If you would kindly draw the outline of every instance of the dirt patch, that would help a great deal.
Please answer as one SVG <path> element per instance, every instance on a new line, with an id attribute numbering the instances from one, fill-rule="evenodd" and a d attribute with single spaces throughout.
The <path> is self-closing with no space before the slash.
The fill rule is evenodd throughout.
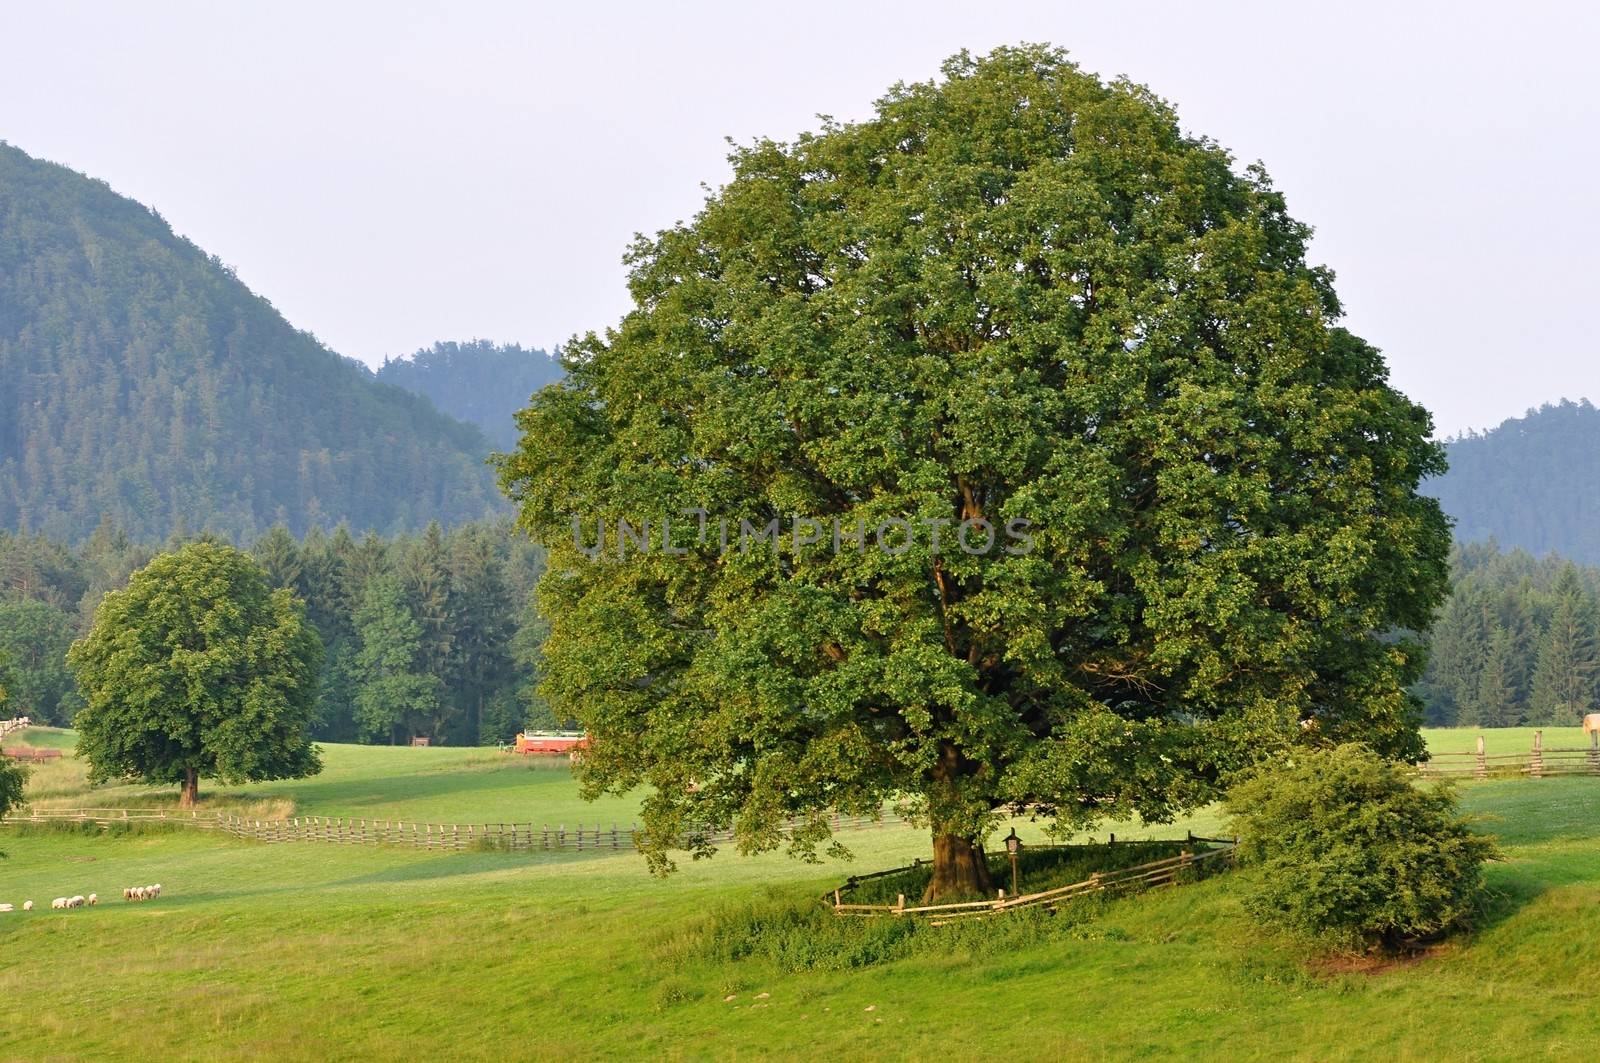
<path id="1" fill-rule="evenodd" d="M 1444 944 L 1420 944 L 1392 952 L 1371 952 L 1356 954 L 1339 954 L 1320 958 L 1309 965 L 1314 972 L 1330 975 L 1356 974 L 1370 976 L 1378 976 L 1394 971 L 1414 967 L 1428 960 L 1442 955 L 1450 951 L 1449 946 Z"/>

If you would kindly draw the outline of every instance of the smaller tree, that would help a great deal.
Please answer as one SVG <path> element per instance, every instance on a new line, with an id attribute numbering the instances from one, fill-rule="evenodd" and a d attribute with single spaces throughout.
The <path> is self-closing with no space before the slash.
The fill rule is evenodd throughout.
<path id="1" fill-rule="evenodd" d="M 310 738 L 322 651 L 316 632 L 304 621 L 302 605 L 287 589 L 271 590 L 260 566 L 246 554 L 220 543 L 202 540 L 158 557 L 130 578 L 127 588 L 105 595 L 89 632 L 67 654 L 86 704 L 76 718 L 79 753 L 89 760 L 91 782 L 127 777 L 182 785 L 182 806 L 193 806 L 202 774 L 230 783 L 306 776 L 320 770 L 319 755 Z"/>
<path id="2" fill-rule="evenodd" d="M 1380 945 L 1393 950 L 1411 939 L 1438 934 L 1461 924 L 1473 910 L 1481 887 L 1481 864 L 1497 854 L 1493 840 L 1473 833 L 1459 813 L 1453 791 L 1445 785 L 1419 789 L 1404 769 L 1356 743 L 1329 749 L 1296 752 L 1288 762 L 1262 767 L 1231 788 L 1226 801 L 1242 859 L 1260 866 L 1248 904 L 1256 915 L 1296 932 L 1347 947 Z"/>

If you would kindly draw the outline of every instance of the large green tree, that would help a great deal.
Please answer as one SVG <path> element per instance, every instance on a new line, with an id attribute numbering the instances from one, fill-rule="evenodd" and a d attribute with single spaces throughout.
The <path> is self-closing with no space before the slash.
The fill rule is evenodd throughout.
<path id="1" fill-rule="evenodd" d="M 93 782 L 123 777 L 182 784 L 182 805 L 193 806 L 202 775 L 231 782 L 300 777 L 320 771 L 319 754 L 309 739 L 322 652 L 315 630 L 304 621 L 302 604 L 287 589 L 270 589 L 263 569 L 247 555 L 218 542 L 199 541 L 158 557 L 133 575 L 125 589 L 106 594 L 87 633 L 67 655 L 87 705 L 76 717 L 79 754 L 87 757 Z"/>
<path id="2" fill-rule="evenodd" d="M 949 60 L 939 81 L 894 87 L 867 121 L 735 150 L 732 178 L 691 222 L 637 242 L 629 257 L 634 308 L 615 330 L 574 340 L 564 356 L 568 380 L 540 391 L 519 419 L 522 442 L 499 466 L 525 526 L 551 551 L 540 599 L 551 621 L 544 690 L 556 712 L 581 719 L 594 740 L 580 770 L 588 793 L 653 784 L 644 808 L 652 866 L 667 869 L 670 846 L 709 851 L 705 826 L 732 824 L 740 848 L 814 851 L 828 840 L 826 810 L 867 811 L 894 798 L 921 812 L 934 835 L 933 897 L 987 888 L 982 843 L 1008 805 L 1071 825 L 1134 812 L 1157 820 L 1212 797 L 1216 780 L 1260 753 L 1302 739 L 1366 739 L 1390 756 L 1416 757 L 1419 648 L 1393 631 L 1425 629 L 1446 585 L 1447 522 L 1417 483 L 1443 467 L 1426 412 L 1389 387 L 1380 353 L 1343 329 L 1330 273 L 1306 262 L 1307 233 L 1258 167 L 1238 171 L 1220 147 L 1182 132 L 1173 110 L 1138 85 L 1098 82 L 1052 49 L 1023 48 Z M 1026 524 L 1027 535 L 969 553 L 954 538 L 962 521 L 975 534 Z M 611 533 L 652 521 L 652 550 Z M 736 535 L 777 519 L 775 538 Z M 660 547 L 663 516 L 673 522 L 672 554 Z M 739 545 L 722 549 L 722 517 Z"/>

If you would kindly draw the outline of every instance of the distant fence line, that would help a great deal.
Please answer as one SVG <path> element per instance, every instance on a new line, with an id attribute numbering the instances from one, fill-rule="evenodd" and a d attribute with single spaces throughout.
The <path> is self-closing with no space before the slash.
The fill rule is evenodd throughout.
<path id="1" fill-rule="evenodd" d="M 1516 776 L 1533 778 L 1569 775 L 1600 775 L 1600 732 L 1590 732 L 1591 744 L 1588 748 L 1543 748 L 1543 731 L 1535 731 L 1531 750 L 1526 753 L 1486 754 L 1484 737 L 1478 735 L 1475 752 L 1445 753 L 1434 754 L 1427 760 L 1418 763 L 1417 769 L 1424 778 L 1487 778 L 1497 776 Z"/>
<path id="2" fill-rule="evenodd" d="M 17 717 L 0 721 L 0 739 L 15 731 L 19 731 L 31 725 L 31 719 L 27 717 Z"/>
<path id="3" fill-rule="evenodd" d="M 604 826 L 522 823 L 441 823 L 367 818 L 305 816 L 269 821 L 216 811 L 145 808 L 141 809 L 33 809 L 7 819 L 5 823 L 85 823 L 107 828 L 125 824 L 161 824 L 222 832 L 234 836 L 268 843 L 305 842 L 357 845 L 385 845 L 430 850 L 461 851 L 487 849 L 518 852 L 574 852 L 629 849 L 640 830 L 637 824 Z M 885 826 L 900 818 L 887 811 L 880 817 L 830 815 L 829 823 L 835 831 Z M 716 844 L 733 840 L 732 830 L 707 831 L 703 837 Z M 791 829 L 802 821 L 790 820 Z"/>

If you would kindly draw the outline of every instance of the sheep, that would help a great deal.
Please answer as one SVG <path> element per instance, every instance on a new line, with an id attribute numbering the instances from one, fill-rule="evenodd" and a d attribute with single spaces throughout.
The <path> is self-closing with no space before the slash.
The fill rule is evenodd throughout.
<path id="1" fill-rule="evenodd" d="M 23 909 L 25 912 L 32 911 L 35 903 L 31 900 L 24 900 Z"/>
<path id="2" fill-rule="evenodd" d="M 162 888 L 161 884 L 158 883 L 148 888 L 152 898 L 159 898 Z"/>
<path id="3" fill-rule="evenodd" d="M 90 906 L 96 906 L 98 898 L 96 893 L 91 892 L 87 898 L 87 904 Z"/>
<path id="4" fill-rule="evenodd" d="M 51 904 L 52 908 L 58 910 L 68 908 L 67 900 L 69 899 L 63 897 L 59 897 L 52 900 Z"/>
<path id="5" fill-rule="evenodd" d="M 0 903 L 0 913 L 7 913 L 15 911 L 12 903 Z"/>
<path id="6" fill-rule="evenodd" d="M 68 902 L 68 908 L 78 908 L 84 906 L 86 899 L 83 895 L 74 895 Z"/>

